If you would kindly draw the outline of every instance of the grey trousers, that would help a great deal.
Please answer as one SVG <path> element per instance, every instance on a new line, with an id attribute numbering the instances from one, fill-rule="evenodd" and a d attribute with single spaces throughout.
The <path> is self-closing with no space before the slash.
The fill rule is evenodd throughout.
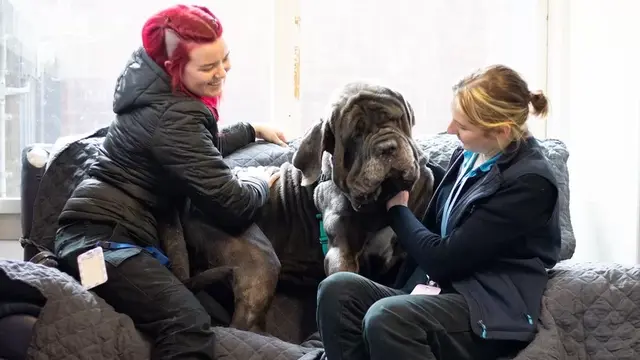
<path id="1" fill-rule="evenodd" d="M 460 294 L 420 295 L 410 295 L 398 290 L 383 286 L 354 273 L 340 272 L 327 277 L 319 286 L 318 297 L 317 322 L 328 360 L 378 360 L 400 359 L 405 360 L 492 359 L 516 353 L 527 344 L 514 341 L 485 340 L 474 334 L 471 329 L 467 304 Z"/>

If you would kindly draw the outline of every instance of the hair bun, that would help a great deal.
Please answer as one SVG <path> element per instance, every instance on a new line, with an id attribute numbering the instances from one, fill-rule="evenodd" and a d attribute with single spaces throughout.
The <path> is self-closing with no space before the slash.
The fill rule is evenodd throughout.
<path id="1" fill-rule="evenodd" d="M 534 111 L 533 112 L 534 115 L 541 116 L 543 117 L 547 115 L 549 106 L 547 97 L 541 92 L 543 91 L 539 91 L 534 93 L 532 91 L 530 101 L 532 105 Z"/>

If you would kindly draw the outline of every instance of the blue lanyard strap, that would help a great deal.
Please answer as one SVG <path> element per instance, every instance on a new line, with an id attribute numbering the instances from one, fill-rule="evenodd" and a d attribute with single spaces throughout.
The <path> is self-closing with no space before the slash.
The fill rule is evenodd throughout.
<path id="1" fill-rule="evenodd" d="M 453 205 L 457 199 L 468 178 L 472 168 L 477 159 L 478 154 L 474 154 L 465 159 L 461 165 L 461 170 L 450 192 L 444 205 L 442 221 L 441 222 L 441 236 L 444 237 L 447 235 L 447 227 L 449 219 Z"/>
<path id="2" fill-rule="evenodd" d="M 153 257 L 159 261 L 164 267 L 170 268 L 171 264 L 169 258 L 165 255 L 158 249 L 154 247 L 150 246 L 144 248 L 133 244 L 125 243 L 119 243 L 107 241 L 102 241 L 98 244 L 104 249 L 115 250 L 120 249 L 133 248 L 137 248 L 146 251 Z"/>
<path id="3" fill-rule="evenodd" d="M 473 153 L 465 150 L 463 162 L 460 167 L 461 171 L 457 178 L 445 203 L 443 210 L 443 217 L 441 223 L 441 236 L 444 237 L 447 235 L 447 227 L 453 207 L 463 189 L 465 184 L 468 179 L 476 175 L 477 171 L 486 172 L 488 171 L 501 155 L 501 153 L 499 153 L 474 169 L 474 165 L 479 155 L 478 153 Z"/>

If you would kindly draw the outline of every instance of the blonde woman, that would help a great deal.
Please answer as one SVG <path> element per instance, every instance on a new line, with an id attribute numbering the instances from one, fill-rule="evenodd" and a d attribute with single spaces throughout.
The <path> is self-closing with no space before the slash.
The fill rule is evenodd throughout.
<path id="1" fill-rule="evenodd" d="M 398 279 L 399 288 L 386 287 L 352 273 L 337 273 L 324 280 L 319 287 L 317 320 L 328 358 L 332 360 L 354 359 L 459 359 L 493 359 L 514 353 L 526 346 L 535 336 L 542 295 L 548 280 L 546 269 L 555 266 L 560 248 L 560 232 L 557 208 L 558 192 L 556 181 L 538 143 L 527 130 L 526 122 L 530 114 L 545 116 L 548 110 L 547 98 L 540 92 L 532 93 L 520 75 L 510 68 L 498 65 L 486 68 L 465 78 L 454 87 L 451 122 L 447 131 L 460 139 L 462 146 L 454 152 L 448 169 L 437 189 L 425 219 L 417 219 L 407 207 L 409 192 L 397 190 L 387 193 L 389 222 L 409 257 Z"/>

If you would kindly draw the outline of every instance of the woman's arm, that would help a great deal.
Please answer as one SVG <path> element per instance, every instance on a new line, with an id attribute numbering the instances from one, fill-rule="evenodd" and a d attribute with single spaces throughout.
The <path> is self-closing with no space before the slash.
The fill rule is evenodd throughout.
<path id="1" fill-rule="evenodd" d="M 155 158 L 171 175 L 182 183 L 184 192 L 191 200 L 197 208 L 211 218 L 215 218 L 217 223 L 228 225 L 231 228 L 240 228 L 250 224 L 260 208 L 268 199 L 268 188 L 266 178 L 254 177 L 245 174 L 242 179 L 234 175 L 224 161 L 218 149 L 214 146 L 213 137 L 207 128 L 204 114 L 191 110 L 188 103 L 178 103 L 166 111 L 162 117 L 152 139 L 152 147 Z"/>
<path id="2" fill-rule="evenodd" d="M 465 276 L 473 272 L 483 263 L 496 259 L 513 240 L 534 229 L 547 223 L 554 209 L 557 199 L 557 188 L 540 175 L 530 174 L 518 178 L 512 185 L 500 190 L 485 203 L 477 205 L 472 214 L 448 236 L 443 238 L 427 229 L 406 206 L 397 205 L 389 208 L 390 225 L 395 232 L 400 243 L 419 265 L 435 281 Z"/>
<path id="3" fill-rule="evenodd" d="M 255 141 L 256 137 L 256 132 L 253 126 L 248 123 L 240 122 L 224 128 L 218 133 L 217 149 L 224 158 L 238 149 L 247 145 L 250 143 Z"/>

